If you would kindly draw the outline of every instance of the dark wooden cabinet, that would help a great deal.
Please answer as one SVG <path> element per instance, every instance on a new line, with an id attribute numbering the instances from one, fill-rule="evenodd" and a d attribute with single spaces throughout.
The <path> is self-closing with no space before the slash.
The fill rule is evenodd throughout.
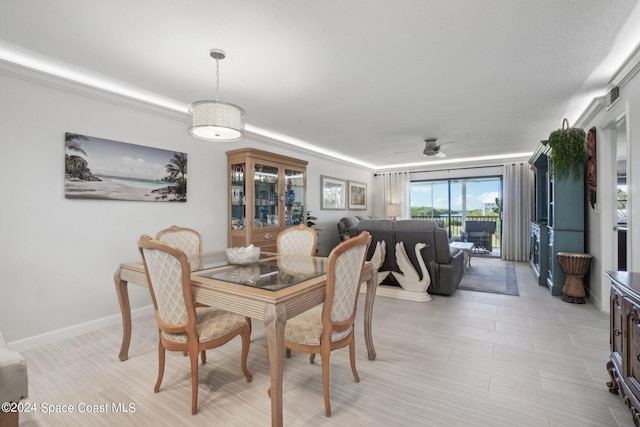
<path id="1" fill-rule="evenodd" d="M 606 366 L 611 379 L 607 385 L 611 393 L 621 394 L 623 401 L 630 411 L 636 426 L 640 425 L 640 273 L 632 273 L 618 271 L 605 273 L 611 279 L 610 304 L 610 358 Z"/>

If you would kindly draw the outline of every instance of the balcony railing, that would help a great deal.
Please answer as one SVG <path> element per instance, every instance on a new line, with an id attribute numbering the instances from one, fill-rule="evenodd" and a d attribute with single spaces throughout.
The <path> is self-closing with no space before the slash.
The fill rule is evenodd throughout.
<path id="1" fill-rule="evenodd" d="M 460 240 L 462 225 L 462 217 L 445 217 L 423 216 L 411 216 L 411 219 L 422 220 L 429 220 L 441 222 L 444 222 L 445 228 L 449 230 L 450 234 L 452 240 Z M 501 235 L 500 228 L 501 224 L 497 216 L 466 216 L 466 220 L 473 221 L 487 221 L 496 222 L 496 231 L 492 237 L 492 246 L 496 248 L 500 247 L 500 241 L 499 236 Z"/>

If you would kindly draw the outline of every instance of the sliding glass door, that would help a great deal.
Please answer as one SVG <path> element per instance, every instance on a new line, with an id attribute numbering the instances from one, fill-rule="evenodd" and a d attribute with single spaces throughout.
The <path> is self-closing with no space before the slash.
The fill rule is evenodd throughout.
<path id="1" fill-rule="evenodd" d="M 442 180 L 412 181 L 410 187 L 410 210 L 412 219 L 424 219 L 440 221 L 440 225 L 448 229 L 452 241 L 459 240 L 470 241 L 479 236 L 474 233 L 485 233 L 484 238 L 491 241 L 482 247 L 478 244 L 477 253 L 486 255 L 499 257 L 501 248 L 501 217 L 500 212 L 502 196 L 502 177 L 498 176 L 491 177 L 461 178 Z M 479 222 L 487 222 L 490 224 L 479 224 Z"/>

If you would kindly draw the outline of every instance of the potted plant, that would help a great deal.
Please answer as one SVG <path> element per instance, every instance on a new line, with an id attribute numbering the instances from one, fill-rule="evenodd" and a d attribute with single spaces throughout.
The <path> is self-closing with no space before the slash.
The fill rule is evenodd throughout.
<path id="1" fill-rule="evenodd" d="M 572 170 L 575 179 L 579 179 L 581 175 L 586 157 L 585 148 L 586 133 L 583 129 L 577 128 L 570 128 L 566 117 L 563 121 L 562 128 L 554 131 L 550 134 L 548 143 L 551 150 L 549 157 L 550 159 L 550 172 L 551 176 L 559 178 L 568 177 Z"/>
<path id="2" fill-rule="evenodd" d="M 306 224 L 307 226 L 316 229 L 313 227 L 317 224 L 313 221 L 317 221 L 317 217 L 313 216 L 311 213 L 311 211 L 307 211 L 307 219 Z"/>

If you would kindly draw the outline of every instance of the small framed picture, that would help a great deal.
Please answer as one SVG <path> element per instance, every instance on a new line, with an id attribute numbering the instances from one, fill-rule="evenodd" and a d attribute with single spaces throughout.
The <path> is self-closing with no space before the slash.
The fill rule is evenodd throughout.
<path id="1" fill-rule="evenodd" d="M 349 205 L 349 209 L 360 210 L 367 210 L 367 187 L 365 183 L 361 183 L 352 181 L 348 181 Z"/>
<path id="2" fill-rule="evenodd" d="M 322 175 L 321 178 L 321 208 L 326 210 L 331 209 L 338 210 L 342 210 L 346 209 L 346 181 Z"/>

